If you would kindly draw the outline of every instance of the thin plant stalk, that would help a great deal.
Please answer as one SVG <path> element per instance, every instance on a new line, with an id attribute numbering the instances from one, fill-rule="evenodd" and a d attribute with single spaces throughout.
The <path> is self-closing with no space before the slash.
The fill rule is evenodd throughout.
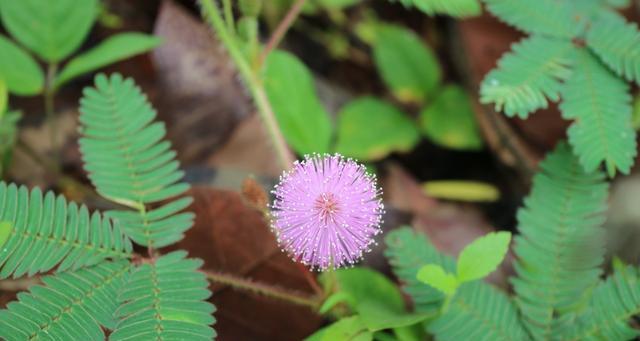
<path id="1" fill-rule="evenodd" d="M 57 134 L 57 126 L 55 116 L 55 76 L 56 76 L 58 67 L 56 63 L 49 63 L 47 67 L 46 79 L 44 93 L 44 101 L 46 120 L 49 126 L 51 147 L 54 152 L 54 159 L 55 167 L 59 167 L 58 162 L 59 161 L 58 154 L 56 150 Z"/>
<path id="2" fill-rule="evenodd" d="M 201 6 L 204 17 L 213 28 L 229 53 L 252 96 L 259 113 L 266 127 L 275 149 L 282 168 L 286 169 L 290 168 L 295 159 L 288 147 L 277 122 L 274 112 L 268 99 L 262 81 L 258 75 L 258 71 L 253 69 L 245 58 L 235 40 L 228 30 L 217 6 L 212 0 L 201 0 Z"/>
<path id="3" fill-rule="evenodd" d="M 267 43 L 259 58 L 258 65 L 263 65 L 270 52 L 274 50 L 280 43 L 291 26 L 295 20 L 299 15 L 306 1 L 307 0 L 297 0 L 290 8 L 283 19 L 278 25 L 270 38 Z"/>
<path id="4" fill-rule="evenodd" d="M 210 271 L 205 271 L 205 274 L 210 281 L 216 283 L 227 285 L 233 288 L 246 291 L 251 292 L 293 304 L 309 307 L 314 310 L 318 308 L 321 302 L 318 298 L 295 293 L 273 286 L 257 282 L 223 273 Z"/>

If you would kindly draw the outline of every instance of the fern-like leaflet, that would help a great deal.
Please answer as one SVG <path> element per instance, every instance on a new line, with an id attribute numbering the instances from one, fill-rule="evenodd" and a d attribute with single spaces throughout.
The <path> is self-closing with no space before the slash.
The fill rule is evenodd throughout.
<path id="1" fill-rule="evenodd" d="M 534 177 L 532 193 L 525 199 L 525 207 L 518 212 L 519 230 L 521 234 L 515 237 L 515 252 L 518 258 L 514 265 L 517 275 L 512 281 L 516 294 L 516 300 L 521 310 L 525 325 L 536 340 L 547 340 L 570 326 L 575 314 L 588 300 L 590 291 L 597 283 L 601 272 L 600 266 L 603 260 L 602 232 L 600 226 L 604 222 L 608 187 L 603 172 L 586 172 L 566 144 L 561 144 L 540 165 L 541 171 Z"/>
<path id="2" fill-rule="evenodd" d="M 115 324 L 114 315 L 117 305 L 115 298 L 130 270 L 130 265 L 126 260 L 117 262 L 102 262 L 95 266 L 44 277 L 42 286 L 38 285 L 31 288 L 29 293 L 18 293 L 18 301 L 9 303 L 6 310 L 0 310 L 0 339 L 8 341 L 31 340 L 104 340 L 105 336 L 102 327 L 113 328 Z"/>
<path id="3" fill-rule="evenodd" d="M 216 333 L 210 326 L 216 321 L 211 314 L 216 310 L 213 305 L 204 301 L 211 296 L 205 275 L 197 270 L 202 264 L 202 260 L 192 259 L 185 259 L 186 252 L 177 251 L 161 257 L 153 263 L 143 264 L 134 270 L 119 297 L 120 306 L 117 310 L 116 315 L 120 320 L 110 337 L 110 341 L 139 340 L 190 340 L 194 341 L 203 340 L 210 340 L 215 337 Z"/>
<path id="4" fill-rule="evenodd" d="M 512 52 L 506 54 L 498 61 L 498 67 L 489 73 L 482 82 L 480 92 L 482 103 L 495 103 L 496 110 L 505 112 L 509 116 L 518 116 L 525 119 L 528 114 L 538 109 L 548 107 L 548 100 L 558 101 L 562 82 L 571 75 L 570 68 L 575 52 L 572 42 L 539 36 L 533 36 L 513 45 Z"/>
<path id="5" fill-rule="evenodd" d="M 631 326 L 630 322 L 633 317 L 640 314 L 640 274 L 637 268 L 620 264 L 616 268 L 612 276 L 601 282 L 595 290 L 587 309 L 579 315 L 573 329 L 566 333 L 566 339 L 575 340 L 629 340 L 640 336 L 640 330 Z"/>
<path id="6" fill-rule="evenodd" d="M 463 339 L 484 340 L 529 340 L 528 336 L 521 323 L 516 308 L 505 294 L 487 284 L 480 282 L 473 282 L 461 286 L 451 301 L 448 310 L 427 325 L 428 330 L 435 335 L 438 340 L 459 340 Z M 427 264 L 437 264 L 444 267 L 448 271 L 454 271 L 455 267 L 453 259 L 438 252 L 424 235 L 415 232 L 408 228 L 403 228 L 392 232 L 386 238 L 387 247 L 386 255 L 392 267 L 394 272 L 405 285 L 404 289 L 414 302 L 418 311 L 431 312 L 438 312 L 444 302 L 444 296 L 433 288 L 416 280 L 418 269 Z"/>
<path id="7" fill-rule="evenodd" d="M 631 98 L 627 83 L 617 77 L 603 65 L 587 50 L 577 51 L 573 75 L 565 84 L 562 91 L 563 100 L 560 107 L 564 118 L 576 120 L 568 130 L 569 140 L 583 167 L 588 171 L 595 171 L 603 161 L 609 173 L 612 177 L 618 169 L 625 174 L 630 171 L 636 152 L 636 134 L 631 125 Z"/>
<path id="8" fill-rule="evenodd" d="M 109 216 L 119 221 L 123 226 L 124 231 L 138 244 L 155 247 L 162 247 L 173 243 L 183 238 L 183 233 L 193 225 L 193 213 L 179 213 L 191 203 L 192 199 L 187 197 L 171 201 L 157 208 L 149 209 L 148 205 L 169 200 L 184 193 L 190 187 L 181 181 L 183 174 L 179 169 L 179 164 L 169 142 L 163 140 L 166 134 L 164 124 L 152 121 L 156 118 L 156 113 L 140 90 L 131 79 L 124 79 L 120 74 L 115 74 L 108 78 L 104 75 L 98 75 L 95 80 L 95 88 L 86 88 L 81 103 L 81 129 L 83 136 L 80 140 L 80 147 L 87 172 L 91 180 L 100 194 L 114 202 L 134 208 L 136 211 L 121 210 L 108 212 Z"/>
<path id="9" fill-rule="evenodd" d="M 107 259 L 120 259 L 130 257 L 132 250 L 131 241 L 121 232 L 118 224 L 104 218 L 98 213 L 90 214 L 86 207 L 67 202 L 61 195 L 57 197 L 51 192 L 44 194 L 38 187 L 29 192 L 26 187 L 18 187 L 14 184 L 0 183 L 0 221 L 11 227 L 6 242 L 0 246 L 0 278 L 11 276 L 18 277 L 25 274 L 32 275 L 50 270 L 57 266 L 57 271 L 73 270 L 96 264 Z"/>
<path id="10" fill-rule="evenodd" d="M 640 32 L 636 24 L 632 23 L 627 23 L 624 18 L 614 12 L 604 11 L 600 13 L 587 34 L 586 39 L 587 44 L 603 61 L 607 65 L 618 74 L 630 81 L 634 81 L 640 84 Z"/>
<path id="11" fill-rule="evenodd" d="M 584 30 L 586 23 L 583 16 L 576 15 L 575 10 L 571 1 L 545 0 L 538 0 L 534 1 L 526 0 L 484 0 L 488 9 L 501 20 L 514 27 L 528 33 L 545 35 L 550 37 L 565 38 L 571 38 L 575 37 Z"/>
<path id="12" fill-rule="evenodd" d="M 438 340 L 482 340 L 486 341 L 503 340 L 516 340 L 525 341 L 530 339 L 523 327 L 516 307 L 507 295 L 490 285 L 480 282 L 471 282 L 461 286 L 452 300 L 446 312 L 429 324 L 428 328 L 429 332 L 436 336 Z"/>
<path id="13" fill-rule="evenodd" d="M 403 290 L 412 297 L 417 312 L 434 313 L 438 311 L 443 303 L 445 298 L 444 294 L 430 286 L 426 285 L 417 279 L 416 276 L 420 268 L 427 264 L 436 264 L 442 266 L 447 272 L 455 272 L 455 263 L 453 259 L 440 253 L 430 242 L 426 235 L 414 232 L 411 228 L 402 228 L 390 233 L 385 239 L 387 247 L 385 254 L 392 268 L 394 273 L 403 284 Z"/>

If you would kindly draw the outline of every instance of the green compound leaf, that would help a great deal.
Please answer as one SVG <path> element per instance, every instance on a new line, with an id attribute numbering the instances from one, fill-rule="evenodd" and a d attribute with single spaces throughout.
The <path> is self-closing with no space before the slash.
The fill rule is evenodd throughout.
<path id="1" fill-rule="evenodd" d="M 433 334 L 437 340 L 451 341 L 466 340 L 485 340 L 489 341 L 498 340 L 525 340 L 529 339 L 520 322 L 517 310 L 506 295 L 486 283 L 477 281 L 463 284 L 458 288 L 445 313 L 434 320 L 427 322 L 429 332 Z M 409 228 L 401 228 L 390 233 L 385 240 L 388 246 L 386 254 L 394 272 L 405 285 L 404 289 L 410 296 L 414 302 L 417 311 L 421 311 L 429 313 L 440 313 L 446 296 L 434 288 L 417 280 L 417 270 L 428 264 L 438 264 L 448 272 L 455 272 L 455 266 L 452 259 L 438 252 L 423 234 L 415 232 Z"/>
<path id="2" fill-rule="evenodd" d="M 630 81 L 634 81 L 640 84 L 640 32 L 636 23 L 629 23 L 621 16 L 613 12 L 607 11 L 600 11 L 598 16 L 587 33 L 586 40 L 588 46 L 600 57 L 603 62 L 619 75 Z"/>
<path id="3" fill-rule="evenodd" d="M 440 266 L 448 272 L 455 273 L 455 263 L 453 259 L 440 253 L 429 241 L 426 235 L 414 231 L 410 228 L 404 227 L 397 230 L 390 232 L 385 239 L 387 247 L 385 251 L 385 255 L 388 259 L 394 273 L 403 284 L 403 290 L 412 298 L 417 312 L 432 313 L 438 312 L 445 299 L 445 295 L 438 290 L 418 280 L 417 275 L 419 270 L 424 266 L 428 264 L 436 264 Z"/>
<path id="4" fill-rule="evenodd" d="M 9 92 L 18 95 L 27 96 L 36 95 L 42 92 L 44 85 L 44 75 L 41 69 L 34 59 L 26 52 L 21 48 L 0 34 L 0 76 L 4 81 Z"/>
<path id="5" fill-rule="evenodd" d="M 566 144 L 560 144 L 540 165 L 540 171 L 534 177 L 532 190 L 517 215 L 520 234 L 515 237 L 514 250 L 517 257 L 514 267 L 518 276 L 511 279 L 516 295 L 516 301 L 521 311 L 524 324 L 536 341 L 555 337 L 571 326 L 575 312 L 580 311 L 590 296 L 591 289 L 598 283 L 604 254 L 602 243 L 603 233 L 601 226 L 605 218 L 608 187 L 603 172 L 586 172 Z"/>
<path id="6" fill-rule="evenodd" d="M 271 53 L 267 59 L 265 68 L 264 83 L 268 98 L 273 108 L 277 120 L 285 138 L 295 151 L 300 154 L 320 153 L 329 152 L 329 146 L 332 134 L 332 127 L 329 115 L 317 97 L 313 77 L 308 68 L 292 54 L 278 50 Z"/>
<path id="7" fill-rule="evenodd" d="M 393 106 L 383 101 L 370 97 L 364 97 L 353 101 L 345 106 L 338 115 L 338 131 L 336 151 L 346 156 L 357 158 L 363 160 L 378 160 L 395 151 L 405 152 L 411 150 L 419 140 L 419 135 L 415 124 L 402 112 Z"/>
<path id="8" fill-rule="evenodd" d="M 80 118 L 82 137 L 79 142 L 85 168 L 98 192 L 106 198 L 135 209 L 137 211 L 108 211 L 109 216 L 117 219 L 122 225 L 124 230 L 136 243 L 147 246 L 162 247 L 182 239 L 184 231 L 192 227 L 194 216 L 191 212 L 182 212 L 191 202 L 192 198 L 186 197 L 172 201 L 148 210 L 147 205 L 174 198 L 185 193 L 189 187 L 186 183 L 181 182 L 184 173 L 179 168 L 179 164 L 169 142 L 164 140 L 166 133 L 164 123 L 154 122 L 156 114 L 144 95 L 131 79 L 124 79 L 120 74 L 114 74 L 109 78 L 101 74 L 96 77 L 95 87 L 85 89 L 80 108 Z"/>
<path id="9" fill-rule="evenodd" d="M 584 30 L 587 23 L 585 16 L 581 15 L 577 15 L 574 5 L 574 1 L 540 0 L 533 1 L 527 0 L 484 0 L 488 10 L 502 21 L 522 31 L 533 34 L 541 34 L 552 37 L 565 38 L 571 38 L 575 37 Z"/>
<path id="10" fill-rule="evenodd" d="M 453 85 L 449 85 L 444 87 L 432 103 L 425 107 L 420 114 L 420 126 L 423 134 L 435 143 L 444 147 L 461 150 L 478 150 L 482 148 L 482 139 L 476 122 L 474 113 L 469 96 L 461 87 Z"/>
<path id="11" fill-rule="evenodd" d="M 4 244 L 0 256 L 0 278 L 16 277 L 46 272 L 57 266 L 57 271 L 74 270 L 99 263 L 107 259 L 119 259 L 131 257 L 132 245 L 129 239 L 124 236 L 117 223 L 112 223 L 97 213 L 91 214 L 85 206 L 79 206 L 74 203 L 69 203 L 61 196 L 56 197 L 52 192 L 43 193 L 37 187 L 30 192 L 23 186 L 18 188 L 15 184 L 0 183 L 0 221 L 9 222 L 12 226 L 9 238 Z"/>
<path id="12" fill-rule="evenodd" d="M 572 327 L 566 333 L 565 339 L 590 341 L 601 340 L 630 340 L 640 336 L 640 331 L 632 325 L 632 318 L 640 313 L 640 279 L 637 267 L 621 265 L 615 268 L 612 275 L 596 287 L 587 309 L 579 315 Z"/>
<path id="13" fill-rule="evenodd" d="M 140 33 L 131 32 L 129 33 L 123 33 L 110 37 L 92 49 L 71 59 L 58 76 L 55 81 L 55 86 L 59 87 L 70 80 L 78 76 L 91 72 L 108 65 L 151 50 L 159 45 L 161 41 L 159 38 Z"/>
<path id="14" fill-rule="evenodd" d="M 507 116 L 517 116 L 521 118 L 527 118 L 530 113 L 542 108 L 548 108 L 548 100 L 559 101 L 559 94 L 562 87 L 562 81 L 567 79 L 571 75 L 570 66 L 576 49 L 570 41 L 560 40 L 538 36 L 532 36 L 513 45 L 511 52 L 505 54 L 498 62 L 498 67 L 489 73 L 481 83 L 480 98 L 481 103 L 494 103 L 496 111 L 504 111 Z"/>
<path id="15" fill-rule="evenodd" d="M 507 295 L 492 286 L 482 282 L 472 282 L 461 285 L 451 302 L 446 312 L 428 325 L 428 331 L 435 336 L 436 340 L 443 341 L 475 340 L 492 341 L 508 341 L 519 340 L 526 341 L 530 339 L 522 325 L 516 308 Z"/>
<path id="16" fill-rule="evenodd" d="M 421 40 L 415 33 L 403 27 L 394 25 L 382 25 L 377 29 L 375 42 L 373 48 L 374 61 L 382 78 L 397 99 L 404 102 L 420 103 L 434 95 L 434 91 L 441 79 L 441 71 L 436 55 Z"/>
<path id="17" fill-rule="evenodd" d="M 589 172 L 595 171 L 604 162 L 609 174 L 614 177 L 616 170 L 628 175 L 636 155 L 636 133 L 632 126 L 632 116 L 631 98 L 628 85 L 620 78 L 613 74 L 588 51 L 578 51 L 573 75 L 565 84 L 562 91 L 563 100 L 560 106 L 563 118 L 575 120 L 568 130 L 569 140 L 583 167 Z"/>
<path id="18" fill-rule="evenodd" d="M 6 310 L 0 310 L 0 339 L 9 340 L 105 340 L 105 335 L 101 327 L 113 328 L 115 324 L 113 316 L 118 304 L 114 298 L 122 287 L 130 269 L 130 264 L 124 260 L 119 262 L 103 262 L 95 266 L 72 272 L 43 277 L 42 281 L 44 285 L 38 285 L 30 288 L 30 293 L 18 293 L 18 301 L 9 303 Z"/>
<path id="19" fill-rule="evenodd" d="M 120 305 L 116 312 L 116 316 L 119 320 L 110 338 L 111 341 L 138 340 L 183 340 L 204 341 L 212 340 L 217 334 L 211 326 L 215 321 L 213 314 L 215 310 L 215 306 L 205 301 L 212 295 L 208 288 L 208 282 L 203 273 L 198 271 L 202 264 L 202 260 L 194 259 L 186 259 L 186 251 L 176 251 L 161 257 L 154 263 L 143 264 L 134 269 L 118 298 Z"/>
<path id="20" fill-rule="evenodd" d="M 431 286 L 437 289 L 446 295 L 450 296 L 454 294 L 458 286 L 458 280 L 455 275 L 447 272 L 440 266 L 435 264 L 428 264 L 419 269 L 417 275 L 417 279 L 422 282 Z"/>
<path id="21" fill-rule="evenodd" d="M 457 277 L 460 282 L 466 282 L 480 279 L 485 277 L 495 270 L 504 259 L 508 250 L 511 239 L 511 233 L 502 231 L 500 232 L 492 232 L 475 240 L 464 248 L 460 254 L 457 263 Z"/>
<path id="22" fill-rule="evenodd" d="M 22 0 L 18 1 L 12 0 L 0 0 L 0 12 L 4 26 L 16 40 L 46 61 L 55 63 L 62 60 L 78 49 L 88 34 L 97 16 L 98 10 L 98 0 Z"/>

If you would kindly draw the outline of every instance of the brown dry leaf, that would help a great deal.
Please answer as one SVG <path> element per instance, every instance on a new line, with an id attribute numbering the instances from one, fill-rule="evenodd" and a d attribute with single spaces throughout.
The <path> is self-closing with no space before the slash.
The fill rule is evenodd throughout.
<path id="1" fill-rule="evenodd" d="M 277 157 L 272 145 L 271 141 L 261 120 L 257 115 L 252 115 L 239 124 L 227 143 L 209 159 L 207 164 L 215 168 L 231 168 L 250 172 L 254 174 L 264 175 L 274 177 L 279 176 L 282 171 L 277 161 Z"/>
<path id="2" fill-rule="evenodd" d="M 160 7 L 153 34 L 163 38 L 163 44 L 152 52 L 152 59 L 156 67 L 159 91 L 157 100 L 161 117 L 168 125 L 169 137 L 174 143 L 180 159 L 186 164 L 195 163 L 205 159 L 224 143 L 237 124 L 249 114 L 252 108 L 245 91 L 238 78 L 234 67 L 226 52 L 218 42 L 209 28 L 198 18 L 190 14 L 184 8 L 170 0 L 165 0 Z"/>
<path id="3" fill-rule="evenodd" d="M 190 191 L 195 200 L 191 210 L 196 213 L 196 221 L 194 227 L 188 231 L 185 239 L 176 246 L 188 250 L 191 256 L 202 258 L 205 262 L 204 268 L 247 278 L 264 283 L 294 290 L 312 295 L 313 291 L 307 283 L 299 267 L 284 253 L 280 250 L 273 235 L 260 212 L 245 205 L 241 195 L 236 192 L 219 190 L 203 187 L 197 187 Z M 218 285 L 212 285 L 213 294 L 212 301 L 217 307 L 215 328 L 219 335 L 219 340 L 231 340 L 235 341 L 250 340 L 299 340 L 309 335 L 319 327 L 322 319 L 308 308 L 293 305 L 268 298 Z"/>
<path id="4" fill-rule="evenodd" d="M 264 188 L 252 177 L 248 177 L 243 180 L 242 187 L 242 194 L 245 199 L 253 206 L 260 211 L 266 211 L 268 204 L 268 196 Z"/>

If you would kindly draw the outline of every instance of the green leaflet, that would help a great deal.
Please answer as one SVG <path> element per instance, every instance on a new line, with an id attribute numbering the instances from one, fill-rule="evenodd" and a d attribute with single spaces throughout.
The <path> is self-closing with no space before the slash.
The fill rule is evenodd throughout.
<path id="1" fill-rule="evenodd" d="M 74 270 L 99 263 L 107 259 L 119 259 L 131 257 L 132 248 L 130 240 L 123 235 L 118 224 L 102 217 L 97 213 L 90 214 L 86 207 L 67 202 L 61 195 L 57 197 L 51 192 L 44 194 L 38 187 L 29 192 L 26 187 L 18 187 L 14 184 L 0 183 L 0 220 L 11 225 L 10 234 L 4 245 L 0 254 L 0 278 L 17 277 L 27 274 L 31 276 L 37 273 L 47 272 L 57 266 L 57 271 Z"/>
<path id="2" fill-rule="evenodd" d="M 378 160 L 385 157 L 393 151 L 405 152 L 410 150 L 418 143 L 419 135 L 414 122 L 409 119 L 406 114 L 390 104 L 372 97 L 363 97 L 349 103 L 343 107 L 338 115 L 336 151 L 346 156 L 364 160 Z"/>
<path id="3" fill-rule="evenodd" d="M 588 171 L 594 171 L 604 162 L 610 176 L 614 175 L 617 170 L 628 175 L 636 155 L 636 135 L 631 123 L 631 98 L 628 85 L 623 80 L 616 76 L 603 65 L 588 51 L 579 51 L 576 55 L 576 59 L 573 76 L 566 82 L 562 90 L 563 101 L 560 106 L 564 118 L 575 120 L 568 130 L 569 140 L 583 167 Z"/>
<path id="4" fill-rule="evenodd" d="M 541 34 L 552 37 L 565 38 L 574 38 L 585 29 L 587 22 L 585 16 L 575 15 L 574 1 L 540 0 L 533 1 L 525 0 L 483 0 L 487 6 L 488 10 L 501 20 L 514 27 L 525 32 L 533 34 Z"/>
<path id="5" fill-rule="evenodd" d="M 104 340 L 105 336 L 101 327 L 113 328 L 115 322 L 113 318 L 117 304 L 114 298 L 124 283 L 125 279 L 129 273 L 130 265 L 126 260 L 118 262 L 103 262 L 90 268 L 43 277 L 43 285 L 32 286 L 29 293 L 18 293 L 18 301 L 9 303 L 6 310 L 0 310 L 0 340 Z"/>
<path id="6" fill-rule="evenodd" d="M 79 142 L 85 168 L 98 192 L 106 198 L 135 209 L 135 211 L 110 211 L 107 215 L 120 221 L 125 232 L 138 244 L 160 247 L 174 243 L 182 238 L 184 232 L 192 226 L 194 217 L 191 212 L 181 212 L 192 202 L 190 197 L 170 200 L 185 193 L 190 186 L 182 181 L 183 173 L 169 142 L 165 140 L 165 125 L 160 122 L 154 122 L 156 114 L 144 95 L 131 79 L 125 79 L 117 73 L 108 78 L 103 74 L 96 76 L 95 87 L 85 89 L 81 102 L 80 117 L 82 137 Z M 147 205 L 163 201 L 168 203 L 150 210 Z"/>
<path id="7" fill-rule="evenodd" d="M 628 23 L 622 16 L 610 11 L 600 11 L 596 19 L 587 33 L 586 40 L 588 46 L 600 57 L 603 62 L 619 75 L 630 81 L 634 81 L 640 84 L 640 33 L 636 23 Z"/>
<path id="8" fill-rule="evenodd" d="M 416 103 L 421 103 L 432 96 L 442 77 L 438 61 L 432 50 L 425 45 L 415 33 L 401 26 L 387 24 L 379 27 L 376 32 L 375 42 L 373 46 L 373 55 L 376 66 L 384 81 L 396 98 L 403 102 Z"/>
<path id="9" fill-rule="evenodd" d="M 115 315 L 119 321 L 110 337 L 111 341 L 129 340 L 133 338 L 143 340 L 180 340 L 207 341 L 213 339 L 216 335 L 215 331 L 209 326 L 216 322 L 212 314 L 215 310 L 215 306 L 205 301 L 212 295 L 208 288 L 209 284 L 203 273 L 198 271 L 202 264 L 202 260 L 194 259 L 187 259 L 185 251 L 176 251 L 160 257 L 154 264 L 143 264 L 133 270 L 127 282 L 118 297 L 119 306 Z"/>
<path id="10" fill-rule="evenodd" d="M 494 103 L 496 111 L 503 111 L 508 116 L 517 116 L 521 118 L 527 118 L 530 113 L 542 108 L 547 108 L 549 100 L 558 102 L 563 80 L 567 79 L 571 74 L 569 67 L 574 59 L 575 48 L 571 42 L 535 35 L 516 43 L 512 47 L 512 51 L 504 55 L 498 62 L 498 67 L 486 75 L 481 84 L 480 99 L 482 103 Z"/>
<path id="11" fill-rule="evenodd" d="M 560 144 L 540 165 L 541 171 L 534 177 L 532 191 L 525 201 L 524 207 L 518 211 L 519 233 L 516 237 L 514 249 L 517 259 L 514 265 L 517 275 L 512 281 L 525 326 L 536 340 L 548 339 L 570 326 L 573 313 L 580 310 L 589 297 L 590 290 L 597 284 L 603 259 L 602 234 L 600 226 L 604 220 L 608 186 L 601 172 L 586 172 L 566 144 Z"/>
<path id="12" fill-rule="evenodd" d="M 69 62 L 55 79 L 55 86 L 59 87 L 70 80 L 80 75 L 93 71 L 110 64 L 148 51 L 158 46 L 161 42 L 159 38 L 140 33 L 130 32 L 118 34 L 108 38 L 92 49 L 73 58 Z"/>
<path id="13" fill-rule="evenodd" d="M 42 70 L 35 60 L 26 52 L 20 47 L 5 37 L 0 34 L 0 76 L 4 81 L 9 92 L 14 94 L 23 96 L 34 95 L 41 93 L 44 87 L 44 75 Z"/>
<path id="14" fill-rule="evenodd" d="M 265 89 L 283 134 L 287 141 L 298 154 L 320 153 L 328 152 L 333 128 L 327 112 L 317 97 L 314 81 L 311 73 L 304 64 L 293 55 L 287 52 L 277 50 L 271 53 L 267 59 L 264 74 L 264 83 Z"/>
<path id="15" fill-rule="evenodd" d="M 22 0 L 18 1 L 10 0 L 0 0 L 0 12 L 4 26 L 17 41 L 40 56 L 45 61 L 54 63 L 59 62 L 67 57 L 78 48 L 85 39 L 94 23 L 98 10 L 98 0 Z"/>

